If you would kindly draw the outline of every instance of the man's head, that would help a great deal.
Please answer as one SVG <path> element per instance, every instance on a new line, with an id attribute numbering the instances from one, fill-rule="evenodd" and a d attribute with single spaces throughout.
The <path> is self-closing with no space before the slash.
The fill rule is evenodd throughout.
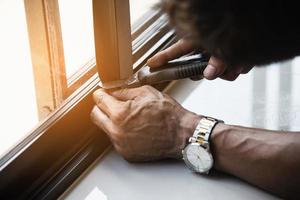
<path id="1" fill-rule="evenodd" d="M 300 26 L 298 22 L 300 15 L 296 5 L 293 1 L 275 0 L 250 0 L 246 1 L 240 0 L 225 0 L 221 1 L 215 0 L 163 0 L 163 7 L 170 17 L 172 24 L 176 27 L 178 34 L 188 37 L 194 41 L 197 48 L 202 49 L 223 60 L 227 65 L 261 65 L 286 59 L 288 59 L 300 54 Z"/>

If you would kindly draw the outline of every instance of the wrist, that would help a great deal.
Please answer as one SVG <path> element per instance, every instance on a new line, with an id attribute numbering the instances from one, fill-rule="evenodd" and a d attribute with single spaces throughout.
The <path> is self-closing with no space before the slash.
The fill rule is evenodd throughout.
<path id="1" fill-rule="evenodd" d="M 175 151 L 175 157 L 180 159 L 181 157 L 182 159 L 182 151 L 185 147 L 188 141 L 188 140 L 193 134 L 198 124 L 202 117 L 202 116 L 196 114 L 191 112 L 187 112 L 181 117 L 178 130 L 176 134 L 177 138 L 177 143 Z"/>
<path id="2" fill-rule="evenodd" d="M 224 148 L 224 139 L 229 132 L 231 128 L 231 126 L 223 123 L 218 123 L 214 129 L 210 137 L 210 146 L 212 155 L 214 159 L 214 168 L 218 170 L 222 170 L 222 165 L 221 161 L 222 153 L 222 148 Z"/>

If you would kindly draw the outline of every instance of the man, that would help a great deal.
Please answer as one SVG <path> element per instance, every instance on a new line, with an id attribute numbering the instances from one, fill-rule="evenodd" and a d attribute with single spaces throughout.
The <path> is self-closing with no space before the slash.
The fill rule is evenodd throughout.
<path id="1" fill-rule="evenodd" d="M 95 92 L 94 98 L 97 105 L 93 110 L 91 115 L 94 122 L 108 134 L 116 150 L 129 161 L 150 161 L 168 158 L 181 158 L 185 155 L 185 160 L 195 171 L 206 173 L 210 170 L 213 158 L 213 168 L 236 176 L 275 194 L 288 198 L 300 198 L 300 134 L 295 132 L 287 132 L 273 131 L 229 125 L 215 119 L 199 115 L 185 109 L 173 99 L 149 86 L 144 86 L 139 88 L 121 90 L 112 92 L 101 89 Z M 300 53 L 300 29 L 298 23 L 299 15 L 294 2 L 288 1 L 246 1 L 230 0 L 222 1 L 200 0 L 165 0 L 163 5 L 178 33 L 183 39 L 171 47 L 159 53 L 147 61 L 150 67 L 158 67 L 171 60 L 196 50 L 202 50 L 211 54 L 211 58 L 207 67 L 204 72 L 204 78 L 211 80 L 219 77 L 231 81 L 235 80 L 240 74 L 249 72 L 254 65 L 260 65 L 292 58 Z M 194 160 L 189 157 L 189 150 L 191 146 L 197 146 L 199 155 Z M 206 145 L 210 145 L 211 155 Z"/>

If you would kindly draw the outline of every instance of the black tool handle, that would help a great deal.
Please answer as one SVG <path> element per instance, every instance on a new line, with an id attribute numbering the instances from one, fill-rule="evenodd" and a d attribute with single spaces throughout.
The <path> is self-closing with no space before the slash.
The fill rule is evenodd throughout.
<path id="1" fill-rule="evenodd" d="M 172 62 L 163 67 L 158 69 L 152 70 L 148 68 L 139 72 L 138 77 L 139 75 L 139 80 L 144 84 L 151 84 L 181 79 L 197 77 L 203 77 L 203 72 L 206 67 L 208 63 L 208 59 L 201 57 L 197 58 L 199 59 L 194 59 L 190 60 L 186 59 L 182 61 L 180 61 Z"/>
<path id="2" fill-rule="evenodd" d="M 192 77 L 203 76 L 203 72 L 206 67 L 208 63 L 206 62 L 197 62 L 189 64 L 181 66 L 180 66 L 174 70 L 175 76 L 178 79 L 190 78 Z"/>

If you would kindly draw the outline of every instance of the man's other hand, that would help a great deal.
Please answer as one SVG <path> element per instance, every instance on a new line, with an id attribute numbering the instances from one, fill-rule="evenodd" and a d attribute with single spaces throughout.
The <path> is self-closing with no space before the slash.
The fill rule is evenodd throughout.
<path id="1" fill-rule="evenodd" d="M 128 161 L 147 161 L 158 160 L 166 158 L 181 158 L 181 151 L 184 147 L 187 139 L 191 136 L 197 125 L 201 117 L 186 110 L 172 98 L 167 95 L 160 92 L 150 86 L 143 86 L 143 87 L 131 89 L 126 89 L 110 92 L 100 89 L 94 93 L 94 98 L 96 105 L 91 114 L 91 118 L 95 124 L 107 133 L 111 140 L 116 150 Z"/>
<path id="2" fill-rule="evenodd" d="M 228 66 L 221 60 L 213 56 L 212 56 L 209 61 L 208 65 L 204 71 L 204 77 L 209 80 L 213 80 L 219 77 L 225 80 L 232 81 L 236 80 L 237 77 L 241 74 L 245 74 L 249 72 L 253 67 L 254 66 Z M 159 67 L 167 63 L 167 62 L 193 52 L 195 49 L 190 41 L 183 39 L 182 39 L 170 47 L 158 53 L 148 60 L 147 64 L 151 67 L 156 68 L 154 67 Z"/>

